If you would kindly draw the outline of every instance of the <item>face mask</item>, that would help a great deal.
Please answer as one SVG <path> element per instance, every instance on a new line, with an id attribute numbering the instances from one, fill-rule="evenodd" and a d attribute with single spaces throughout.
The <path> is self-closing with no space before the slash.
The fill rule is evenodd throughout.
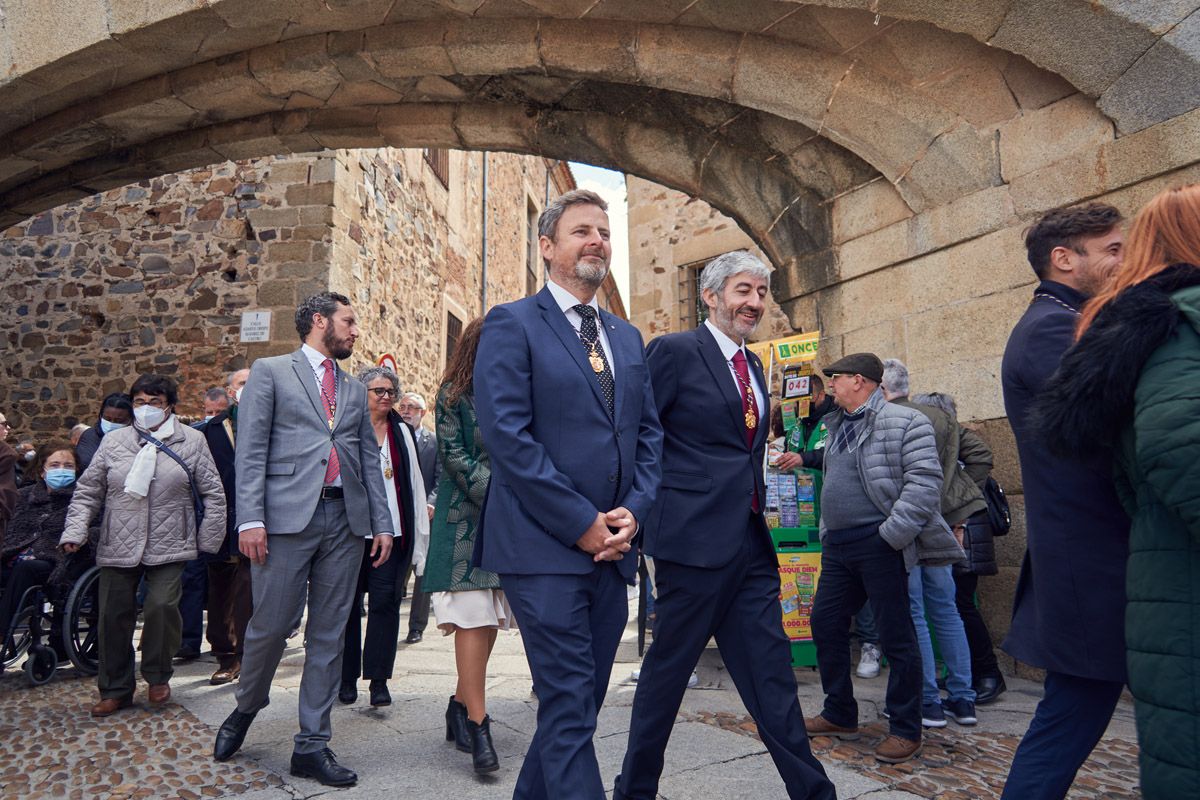
<path id="1" fill-rule="evenodd" d="M 56 468 L 47 470 L 45 481 L 51 489 L 61 489 L 69 486 L 75 483 L 76 479 L 76 475 L 75 470 L 67 468 Z"/>
<path id="2" fill-rule="evenodd" d="M 134 408 L 134 414 L 137 425 L 145 430 L 149 430 L 155 428 L 165 420 L 166 416 L 165 410 L 149 405 Z"/>
<path id="3" fill-rule="evenodd" d="M 102 432 L 105 434 L 111 433 L 116 430 L 127 427 L 127 424 L 113 422 L 106 419 L 101 419 L 99 423 Z"/>
<path id="4" fill-rule="evenodd" d="M 36 456 L 36 451 L 27 451 L 23 457 L 26 462 L 33 461 Z"/>
<path id="5" fill-rule="evenodd" d="M 234 395 L 235 403 L 240 403 L 241 398 L 243 393 L 244 387 L 240 387 L 235 391 Z"/>
<path id="6" fill-rule="evenodd" d="M 208 422 L 215 418 L 216 415 L 206 415 L 204 418 L 204 422 Z"/>

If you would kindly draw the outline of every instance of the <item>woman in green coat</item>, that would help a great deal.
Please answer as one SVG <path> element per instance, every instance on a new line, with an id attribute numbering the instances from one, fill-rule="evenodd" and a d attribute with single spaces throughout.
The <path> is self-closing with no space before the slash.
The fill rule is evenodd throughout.
<path id="1" fill-rule="evenodd" d="M 444 635 L 454 634 L 458 683 L 446 713 L 448 741 L 453 740 L 459 750 L 472 753 L 474 771 L 483 774 L 500 768 L 490 735 L 490 718 L 486 715 L 485 686 L 487 665 L 499 628 L 509 628 L 513 617 L 495 574 L 471 566 L 480 510 L 490 479 L 490 463 L 476 422 L 472 377 L 483 318 L 477 318 L 467 326 L 448 366 L 436 401 L 436 426 L 441 473 L 423 580 L 424 589 L 432 593 L 432 608 Z"/>
<path id="2" fill-rule="evenodd" d="M 1112 453 L 1117 491 L 1132 521 L 1127 578 L 1126 640 L 1129 686 L 1135 700 L 1140 749 L 1141 791 L 1146 800 L 1171 800 L 1200 797 L 1200 265 L 1200 184 L 1167 190 L 1152 199 L 1133 221 L 1123 262 L 1107 286 L 1083 309 L 1078 343 L 1068 352 L 1038 407 L 1050 446 L 1072 456 Z"/>

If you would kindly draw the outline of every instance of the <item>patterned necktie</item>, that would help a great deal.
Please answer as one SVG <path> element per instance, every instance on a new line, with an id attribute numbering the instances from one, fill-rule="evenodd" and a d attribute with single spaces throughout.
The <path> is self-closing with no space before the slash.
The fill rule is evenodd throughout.
<path id="1" fill-rule="evenodd" d="M 595 311 L 590 305 L 579 304 L 572 307 L 581 317 L 580 338 L 586 349 L 591 367 L 596 374 L 610 415 L 614 414 L 614 402 L 615 388 L 614 379 L 603 348 L 600 342 Z"/>
<path id="2" fill-rule="evenodd" d="M 755 438 L 759 416 L 758 409 L 750 377 L 746 357 L 740 348 L 733 356 L 732 361 L 737 378 L 742 401 L 744 435 L 748 446 L 753 450 L 753 443 Z M 756 514 L 759 510 L 757 487 L 750 507 Z"/>
<path id="3" fill-rule="evenodd" d="M 334 365 L 331 359 L 325 359 L 322 363 L 324 370 L 321 391 L 324 406 L 330 431 L 332 431 L 333 423 L 336 412 L 336 373 Z M 340 474 L 340 465 L 336 449 L 331 446 L 324 481 L 325 486 L 333 484 Z"/>
<path id="4" fill-rule="evenodd" d="M 851 446 L 856 441 L 859 427 L 863 414 L 854 415 L 846 415 L 833 440 L 829 447 L 831 452 L 853 452 Z"/>

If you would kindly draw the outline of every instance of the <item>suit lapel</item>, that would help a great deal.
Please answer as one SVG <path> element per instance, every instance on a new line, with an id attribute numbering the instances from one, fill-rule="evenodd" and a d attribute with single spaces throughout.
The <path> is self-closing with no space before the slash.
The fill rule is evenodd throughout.
<path id="1" fill-rule="evenodd" d="M 318 415 L 323 426 L 327 426 L 327 419 L 316 383 L 315 373 L 302 350 L 298 350 L 293 353 L 293 369 L 303 389 L 310 400 L 314 410 Z"/>
<path id="2" fill-rule="evenodd" d="M 696 336 L 702 360 L 712 375 L 719 392 L 739 434 L 739 438 L 745 445 L 745 437 L 741 434 L 745 427 L 742 397 L 736 386 L 728 365 L 715 339 L 705 325 L 700 325 L 696 330 Z"/>
<path id="3" fill-rule="evenodd" d="M 344 408 L 349 400 L 350 388 L 349 382 L 350 378 L 345 372 L 337 367 L 337 362 L 334 360 L 335 376 L 337 382 L 335 416 L 332 430 L 336 430 L 341 421 L 344 416 Z"/>
<path id="4" fill-rule="evenodd" d="M 591 388 L 593 394 L 607 414 L 607 406 L 598 381 L 593 370 L 585 357 L 585 349 L 571 323 L 567 321 L 563 312 L 558 306 L 548 288 L 543 288 L 537 295 L 543 318 L 560 341 L 569 355 L 584 375 L 587 383 Z"/>
<path id="5" fill-rule="evenodd" d="M 747 347 L 746 351 L 753 378 L 757 380 L 757 385 L 763 388 L 762 404 L 765 410 L 759 419 L 754 438 L 754 448 L 758 447 L 766 436 L 769 429 L 769 422 L 771 414 L 770 401 L 770 394 L 760 360 L 757 355 L 751 352 Z"/>

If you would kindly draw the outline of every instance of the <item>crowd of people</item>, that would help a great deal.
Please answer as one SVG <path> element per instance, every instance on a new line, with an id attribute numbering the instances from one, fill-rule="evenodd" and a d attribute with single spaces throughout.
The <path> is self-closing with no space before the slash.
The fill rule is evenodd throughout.
<path id="1" fill-rule="evenodd" d="M 499 769 L 484 689 L 496 632 L 519 625 L 538 700 L 538 725 L 517 780 L 516 798 L 606 797 L 592 743 L 641 554 L 654 563 L 654 640 L 639 670 L 627 746 L 613 797 L 655 798 L 673 722 L 702 650 L 713 638 L 791 798 L 834 798 L 837 792 L 807 742 L 813 735 L 856 740 L 862 720 L 851 677 L 853 633 L 862 642 L 856 673 L 873 678 L 886 658 L 888 735 L 874 750 L 879 761 L 897 763 L 920 756 L 923 728 L 976 725 L 976 707 L 996 701 L 1007 687 L 976 598 L 979 577 L 997 574 L 994 538 L 1008 531 L 990 477 L 994 456 L 979 433 L 961 424 L 953 396 L 912 393 L 906 364 L 869 353 L 845 354 L 814 375 L 811 412 L 785 436 L 761 362 L 745 345 L 762 318 L 771 271 L 754 256 L 738 250 L 710 261 L 699 280 L 708 319 L 694 330 L 644 341 L 634 327 L 599 308 L 594 298 L 611 258 L 606 204 L 594 193 L 576 189 L 551 202 L 539 221 L 539 247 L 551 279 L 538 295 L 496 307 L 467 326 L 436 392 L 433 433 L 420 425 L 427 403 L 384 367 L 343 372 L 359 333 L 351 301 L 330 291 L 306 299 L 295 312 L 300 349 L 240 369 L 203 394 L 204 418 L 189 426 L 177 413 L 178 387 L 168 376 L 147 374 L 103 399 L 94 425 L 74 426 L 67 440 L 0 442 L 0 633 L 6 636 L 26 589 L 44 584 L 55 599 L 86 563 L 99 565 L 98 719 L 132 705 L 136 692 L 134 634 L 141 609 L 140 668 L 151 706 L 168 702 L 174 662 L 198 656 L 204 636 L 217 662 L 211 684 L 237 683 L 235 708 L 217 731 L 214 758 L 234 758 L 266 703 L 286 643 L 303 626 L 306 651 L 291 771 L 335 787 L 358 779 L 330 750 L 332 703 L 357 703 L 359 679 L 367 681 L 371 706 L 388 706 L 406 588 L 415 573 L 406 641 L 420 642 L 432 610 L 438 630 L 453 637 L 457 680 L 446 709 L 446 736 L 480 774 Z M 1045 671 L 1044 695 L 1013 759 L 1004 798 L 1062 798 L 1103 733 L 1126 685 L 1135 697 L 1145 798 L 1200 796 L 1197 587 L 1200 581 L 1200 186 L 1184 186 L 1158 194 L 1126 228 L 1118 209 L 1099 203 L 1048 211 L 1026 231 L 1027 256 L 1039 283 L 1005 350 L 1001 379 L 1021 466 L 1027 545 L 1004 651 Z M 781 619 L 777 565 L 765 522 L 764 464 L 769 443 L 773 470 L 821 470 L 821 572 L 810 619 L 825 700 L 818 714 L 804 718 Z"/>

